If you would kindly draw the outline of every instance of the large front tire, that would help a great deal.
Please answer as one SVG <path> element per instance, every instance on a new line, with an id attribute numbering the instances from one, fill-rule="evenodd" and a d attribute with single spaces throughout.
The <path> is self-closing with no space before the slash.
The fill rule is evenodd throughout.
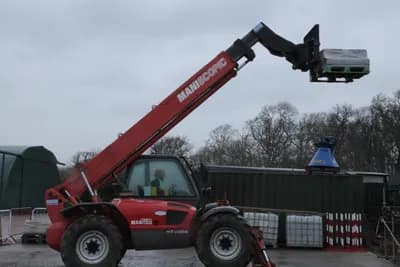
<path id="1" fill-rule="evenodd" d="M 218 214 L 209 218 L 201 225 L 196 238 L 196 248 L 199 258 L 206 267 L 226 267 L 230 266 L 241 267 L 247 266 L 251 259 L 251 233 L 249 225 L 243 218 L 229 214 Z"/>
<path id="2" fill-rule="evenodd" d="M 79 219 L 71 224 L 66 230 L 62 238 L 60 250 L 62 259 L 66 267 L 75 267 L 79 266 L 84 267 L 110 267 L 117 266 L 118 262 L 120 259 L 123 248 L 122 237 L 118 228 L 115 226 L 111 220 L 103 216 L 97 216 L 89 215 Z"/>

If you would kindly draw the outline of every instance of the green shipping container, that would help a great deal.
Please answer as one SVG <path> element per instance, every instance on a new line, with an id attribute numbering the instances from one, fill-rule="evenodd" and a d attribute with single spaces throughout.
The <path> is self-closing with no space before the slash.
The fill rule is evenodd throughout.
<path id="1" fill-rule="evenodd" d="M 202 167 L 202 176 L 206 183 L 212 187 L 211 196 L 212 200 L 223 199 L 227 198 L 233 205 L 265 208 L 294 210 L 299 211 L 368 213 L 369 209 L 372 205 L 381 207 L 383 202 L 382 194 L 386 176 L 376 176 L 376 181 L 372 183 L 371 180 L 366 178 L 366 173 L 350 173 L 310 175 L 305 170 L 297 169 L 259 168 L 235 167 L 209 165 Z"/>

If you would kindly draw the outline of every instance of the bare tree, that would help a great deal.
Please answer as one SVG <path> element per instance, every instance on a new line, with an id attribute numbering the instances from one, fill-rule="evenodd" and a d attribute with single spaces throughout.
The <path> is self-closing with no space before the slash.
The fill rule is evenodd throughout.
<path id="1" fill-rule="evenodd" d="M 199 149 L 193 156 L 194 161 L 198 164 L 202 163 L 230 165 L 249 166 L 255 165 L 255 161 L 254 152 L 252 148 L 254 144 L 248 133 L 241 133 L 228 124 L 224 124 L 212 130 L 205 146 Z"/>
<path id="2" fill-rule="evenodd" d="M 400 104 L 400 90 L 394 93 L 393 98 L 382 95 L 376 96 L 373 100 L 370 108 L 373 121 L 374 133 L 374 140 L 377 144 L 374 148 L 374 154 L 380 156 L 378 170 L 382 171 L 386 171 L 393 175 L 399 174 L 400 170 Z"/>
<path id="3" fill-rule="evenodd" d="M 229 125 L 223 125 L 213 130 L 205 146 L 196 153 L 197 159 L 210 163 L 249 166 L 304 167 L 311 158 L 315 150 L 314 143 L 322 136 L 331 135 L 336 137 L 338 141 L 336 158 L 343 169 L 388 172 L 392 177 L 396 175 L 400 177 L 400 89 L 391 97 L 379 95 L 373 99 L 370 106 L 355 109 L 350 105 L 336 105 L 330 112 L 305 114 L 297 120 L 297 109 L 288 103 L 281 103 L 271 106 L 265 106 L 255 118 L 248 121 L 245 129 L 240 133 Z"/>
<path id="4" fill-rule="evenodd" d="M 373 140 L 373 128 L 371 119 L 371 115 L 368 108 L 364 107 L 353 111 L 352 120 L 348 124 L 345 139 L 345 146 L 341 146 L 341 150 L 337 158 L 344 168 L 350 170 L 376 171 L 374 164 L 374 156 L 372 152 Z"/>
<path id="5" fill-rule="evenodd" d="M 198 156 L 204 163 L 221 164 L 232 164 L 232 154 L 231 147 L 238 133 L 231 125 L 225 124 L 218 127 L 211 131 L 208 139 L 204 148 L 202 148 L 197 152 Z"/>
<path id="6" fill-rule="evenodd" d="M 293 148 L 293 152 L 295 159 L 293 167 L 303 168 L 308 163 L 312 156 L 314 152 L 315 148 L 314 143 L 318 141 L 319 137 L 325 135 L 324 130 L 326 123 L 327 113 L 312 113 L 303 115 L 297 123 L 296 130 L 294 135 Z"/>
<path id="7" fill-rule="evenodd" d="M 71 158 L 70 163 L 65 166 L 59 167 L 59 170 L 60 178 L 62 181 L 69 177 L 74 167 L 81 163 L 89 161 L 96 155 L 99 153 L 96 151 L 80 151 L 75 153 L 74 153 L 72 157 Z"/>
<path id="8" fill-rule="evenodd" d="M 188 138 L 184 136 L 167 136 L 162 138 L 155 144 L 150 148 L 150 152 L 154 154 L 174 155 L 179 156 L 183 156 L 188 157 L 193 149 L 193 145 L 189 142 Z"/>
<path id="9" fill-rule="evenodd" d="M 91 160 L 93 158 L 98 154 L 98 151 L 81 151 L 77 152 L 73 155 L 71 160 L 72 166 L 76 166 L 80 163 L 86 162 Z"/>
<path id="10" fill-rule="evenodd" d="M 240 166 L 260 166 L 260 160 L 258 155 L 256 152 L 256 144 L 248 133 L 241 133 L 236 139 L 232 141 L 229 147 L 229 151 L 231 155 L 231 160 L 230 164 Z"/>
<path id="11" fill-rule="evenodd" d="M 294 135 L 296 128 L 296 122 L 295 118 L 298 113 L 297 109 L 292 105 L 286 102 L 282 102 L 272 106 L 265 106 L 259 114 L 254 119 L 247 121 L 248 130 L 251 136 L 255 141 L 257 146 L 255 150 L 256 153 L 260 153 L 262 160 L 262 164 L 265 166 L 285 166 L 289 161 L 291 157 L 291 149 L 294 139 Z"/>

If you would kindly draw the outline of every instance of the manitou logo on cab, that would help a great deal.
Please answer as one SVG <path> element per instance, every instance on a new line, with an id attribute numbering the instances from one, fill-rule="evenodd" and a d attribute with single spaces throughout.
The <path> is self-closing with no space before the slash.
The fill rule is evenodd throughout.
<path id="1" fill-rule="evenodd" d="M 221 59 L 209 68 L 208 70 L 204 72 L 199 76 L 191 83 L 176 96 L 181 104 L 185 99 L 196 91 L 203 85 L 213 77 L 222 69 L 226 66 L 227 66 L 227 62 L 225 58 L 221 58 Z"/>

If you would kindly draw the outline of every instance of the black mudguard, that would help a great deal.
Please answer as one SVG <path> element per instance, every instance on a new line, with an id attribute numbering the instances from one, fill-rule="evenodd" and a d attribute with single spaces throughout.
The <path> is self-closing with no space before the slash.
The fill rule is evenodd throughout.
<path id="1" fill-rule="evenodd" d="M 237 208 L 233 206 L 227 205 L 219 205 L 216 203 L 210 203 L 205 206 L 204 210 L 200 216 L 200 218 L 199 216 L 200 221 L 204 221 L 208 219 L 211 216 L 221 213 L 230 213 L 236 215 L 242 215 L 242 211 Z"/>
<path id="2" fill-rule="evenodd" d="M 128 248 L 133 248 L 133 245 L 129 228 L 129 225 L 125 218 L 117 208 L 112 203 L 108 202 L 100 202 L 98 203 L 82 203 L 63 209 L 61 212 L 62 215 L 67 218 L 79 218 L 88 215 L 103 215 L 111 219 L 121 232 L 121 233 L 124 238 L 124 242 L 125 248 L 130 249 Z"/>

